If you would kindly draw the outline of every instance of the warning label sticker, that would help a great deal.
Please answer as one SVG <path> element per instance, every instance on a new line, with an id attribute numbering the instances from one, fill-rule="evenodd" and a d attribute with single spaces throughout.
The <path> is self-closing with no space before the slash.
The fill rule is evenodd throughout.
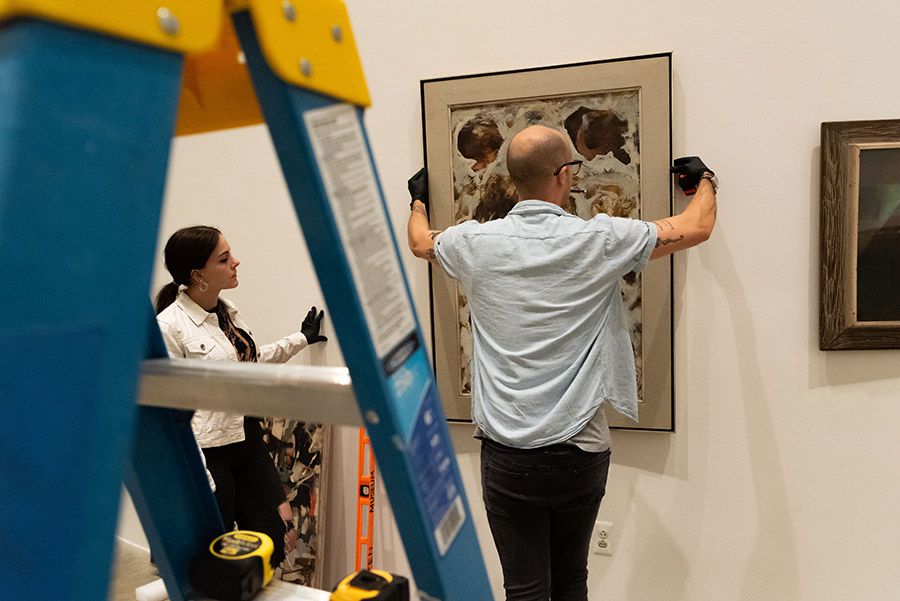
<path id="1" fill-rule="evenodd" d="M 401 268 L 356 108 L 351 105 L 340 104 L 304 112 L 303 116 L 354 280 L 377 355 L 382 357 L 415 329 L 415 319 L 409 302 Z"/>

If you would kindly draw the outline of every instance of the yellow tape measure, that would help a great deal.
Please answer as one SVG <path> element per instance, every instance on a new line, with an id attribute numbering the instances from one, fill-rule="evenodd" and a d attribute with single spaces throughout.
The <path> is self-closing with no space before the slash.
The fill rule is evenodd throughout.
<path id="1" fill-rule="evenodd" d="M 189 580 L 194 590 L 212 599 L 223 601 L 248 601 L 264 586 L 270 582 L 273 576 L 271 562 L 274 546 L 271 538 L 265 534 L 246 530 L 238 530 L 221 535 L 212 541 L 207 549 L 192 558 L 189 565 Z"/>
<path id="2" fill-rule="evenodd" d="M 407 578 L 379 570 L 362 570 L 349 575 L 340 582 L 330 597 L 330 601 L 410 601 L 409 584 Z"/>

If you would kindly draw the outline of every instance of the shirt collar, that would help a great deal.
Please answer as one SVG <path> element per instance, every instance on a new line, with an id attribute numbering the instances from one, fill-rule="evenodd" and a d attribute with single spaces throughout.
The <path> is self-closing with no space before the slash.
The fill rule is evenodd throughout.
<path id="1" fill-rule="evenodd" d="M 547 214 L 554 214 L 562 216 L 571 216 L 566 211 L 557 205 L 543 200 L 532 199 L 517 202 L 507 215 L 524 215 Z"/>
<path id="2" fill-rule="evenodd" d="M 208 312 L 197 304 L 187 293 L 185 289 L 180 290 L 176 300 L 193 323 L 198 326 L 211 316 L 212 314 Z"/>
<path id="3" fill-rule="evenodd" d="M 187 293 L 186 289 L 182 288 L 179 292 L 177 299 L 176 299 L 190 319 L 198 326 L 211 317 L 215 318 L 215 313 L 210 313 L 198 305 Z M 219 300 L 224 304 L 230 317 L 234 318 L 236 310 L 230 302 L 221 298 Z"/>

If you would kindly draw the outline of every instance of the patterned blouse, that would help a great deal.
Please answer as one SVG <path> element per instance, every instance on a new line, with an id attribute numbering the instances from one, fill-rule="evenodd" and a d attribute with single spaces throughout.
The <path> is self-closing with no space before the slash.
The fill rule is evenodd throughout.
<path id="1" fill-rule="evenodd" d="M 223 302 L 219 300 L 214 311 L 218 319 L 219 327 L 230 341 L 235 348 L 239 361 L 244 362 L 257 362 L 257 350 L 256 345 L 251 336 L 243 329 L 235 326 Z"/>

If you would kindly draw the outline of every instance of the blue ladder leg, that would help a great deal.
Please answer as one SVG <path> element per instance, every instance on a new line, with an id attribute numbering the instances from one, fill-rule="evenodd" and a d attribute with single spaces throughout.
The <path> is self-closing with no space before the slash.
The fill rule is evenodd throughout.
<path id="1" fill-rule="evenodd" d="M 432 373 L 365 136 L 360 109 L 288 84 L 274 76 L 262 57 L 249 12 L 235 13 L 234 22 L 262 110 L 269 128 L 341 346 L 393 508 L 419 591 L 443 601 L 467 601 L 489 599 L 490 587 Z"/>
<path id="2" fill-rule="evenodd" d="M 124 480 L 138 513 L 153 554 L 154 561 L 165 583 L 171 601 L 185 601 L 191 594 L 188 571 L 189 561 L 202 547 L 225 531 L 217 504 L 210 488 L 190 423 L 193 412 L 159 407 L 140 406 L 137 410 L 137 420 L 131 454 L 125 472 Z M 164 358 L 168 356 L 152 307 L 147 310 L 147 326 L 150 358 Z"/>
<path id="3" fill-rule="evenodd" d="M 139 369 L 146 350 L 147 303 L 169 151 L 178 103 L 182 59 L 181 55 L 37 20 L 19 19 L 0 25 L 0 315 L 0 344 L 6 350 L 0 366 L 0 574 L 3 598 L 95 601 L 106 598 L 123 469 L 131 444 Z"/>
<path id="4" fill-rule="evenodd" d="M 154 561 L 167 587 L 170 601 L 184 601 L 189 598 L 191 591 L 188 574 L 189 561 L 200 549 L 225 531 L 220 514 L 206 477 L 190 424 L 193 411 L 141 406 L 139 410 L 131 460 L 125 471 L 124 479 L 142 523 L 153 553 Z"/>

